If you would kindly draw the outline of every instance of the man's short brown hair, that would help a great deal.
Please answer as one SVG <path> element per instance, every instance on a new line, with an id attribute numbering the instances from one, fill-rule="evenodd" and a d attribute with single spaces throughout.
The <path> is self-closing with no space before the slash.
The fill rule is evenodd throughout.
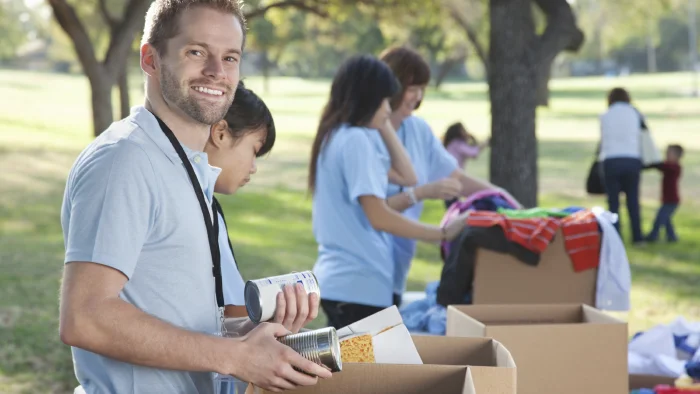
<path id="1" fill-rule="evenodd" d="M 245 17 L 242 11 L 242 0 L 155 0 L 150 6 L 146 14 L 142 44 L 148 43 L 153 46 L 160 55 L 165 55 L 166 41 L 178 34 L 179 19 L 183 11 L 189 8 L 197 6 L 209 7 L 224 13 L 228 13 L 234 15 L 240 22 L 243 33 L 243 48 L 245 45 L 247 30 Z"/>
<path id="2" fill-rule="evenodd" d="M 418 52 L 406 46 L 392 47 L 387 49 L 380 55 L 380 59 L 389 66 L 403 87 L 400 92 L 391 99 L 391 104 L 393 110 L 401 104 L 406 89 L 413 85 L 427 85 L 430 80 L 430 68 L 428 64 Z M 420 101 L 416 107 L 417 109 L 420 105 Z"/>

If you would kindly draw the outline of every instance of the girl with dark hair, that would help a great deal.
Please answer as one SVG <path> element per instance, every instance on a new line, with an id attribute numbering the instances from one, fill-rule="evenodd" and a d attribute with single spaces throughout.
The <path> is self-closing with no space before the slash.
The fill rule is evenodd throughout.
<path id="1" fill-rule="evenodd" d="M 458 168 L 465 170 L 467 160 L 477 158 L 483 149 L 489 146 L 490 140 L 488 138 L 485 142 L 479 143 L 474 135 L 468 132 L 461 122 L 457 122 L 448 127 L 443 138 L 443 145 L 449 154 L 453 156 L 457 162 Z M 445 208 L 449 208 L 458 198 L 445 200 Z"/>
<path id="2" fill-rule="evenodd" d="M 391 123 L 408 154 L 418 179 L 416 187 L 403 187 L 392 181 L 387 190 L 389 206 L 400 212 L 408 219 L 418 219 L 421 215 L 423 208 L 422 200 L 429 199 L 449 200 L 487 189 L 496 189 L 509 196 L 507 192 L 485 181 L 467 175 L 436 137 L 427 122 L 412 114 L 421 105 L 426 87 L 430 79 L 430 67 L 420 54 L 408 47 L 394 47 L 386 50 L 380 57 L 392 70 L 402 85 L 402 90 L 392 97 L 392 106 Z M 395 294 L 398 298 L 403 293 L 412 259 L 415 253 L 416 243 L 412 239 L 400 237 L 392 237 L 396 270 L 394 289 Z"/>
<path id="3" fill-rule="evenodd" d="M 274 145 L 276 136 L 275 124 L 271 113 L 261 98 L 245 86 L 243 82 L 239 82 L 233 102 L 223 119 L 212 126 L 204 151 L 207 155 L 210 165 L 221 169 L 214 187 L 216 193 L 231 195 L 248 183 L 257 170 L 256 159 L 270 152 Z M 244 281 L 239 271 L 231 242 L 228 236 L 227 226 L 223 211 L 218 201 L 214 198 L 214 206 L 218 213 L 219 245 L 222 282 L 226 317 L 246 317 L 244 294 Z M 296 313 L 287 314 L 280 310 L 273 321 L 284 325 L 294 333 L 317 316 L 320 300 L 314 295 L 309 296 L 290 287 L 280 296 L 285 298 L 284 302 L 277 302 L 288 306 L 293 301 L 297 309 Z M 255 326 L 246 318 L 233 330 L 240 336 Z"/>
<path id="4" fill-rule="evenodd" d="M 475 136 L 468 132 L 460 121 L 449 126 L 443 138 L 443 145 L 447 151 L 449 153 L 454 157 L 457 162 L 458 167 L 464 169 L 468 159 L 472 159 L 478 157 L 482 150 L 489 146 L 490 138 L 481 143 L 478 142 Z"/>
<path id="5" fill-rule="evenodd" d="M 324 109 L 312 148 L 309 172 L 309 189 L 313 194 L 313 231 L 319 247 L 314 272 L 321 288 L 321 305 L 329 320 L 329 325 L 340 328 L 377 312 L 398 302 L 393 297 L 394 265 L 389 234 L 435 242 L 453 238 L 464 226 L 464 216 L 443 228 L 426 225 L 405 218 L 387 206 L 385 199 L 388 181 L 405 186 L 415 185 L 415 176 L 409 160 L 389 121 L 390 111 L 389 99 L 401 88 L 390 69 L 376 58 L 369 56 L 358 56 L 350 59 L 341 66 L 332 83 L 330 98 Z"/>

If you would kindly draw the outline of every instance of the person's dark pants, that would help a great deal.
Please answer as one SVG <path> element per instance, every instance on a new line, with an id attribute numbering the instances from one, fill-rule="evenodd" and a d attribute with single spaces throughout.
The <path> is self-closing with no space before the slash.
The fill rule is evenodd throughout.
<path id="1" fill-rule="evenodd" d="M 328 319 L 328 325 L 338 329 L 342 328 L 372 315 L 387 308 L 367 305 L 327 300 L 321 299 L 321 306 Z M 393 304 L 399 306 L 401 302 L 401 295 L 394 294 L 393 299 Z"/>
<path id="2" fill-rule="evenodd" d="M 647 240 L 652 242 L 657 240 L 662 227 L 665 227 L 666 237 L 669 242 L 677 242 L 677 237 L 672 222 L 672 217 L 678 206 L 678 204 L 663 204 L 658 211 L 657 215 L 654 222 L 652 231 L 647 235 Z"/>
<path id="3" fill-rule="evenodd" d="M 642 165 L 641 160 L 633 158 L 614 158 L 604 160 L 603 164 L 604 172 L 604 180 L 608 199 L 609 211 L 613 213 L 619 213 L 619 196 L 620 192 L 624 192 L 626 197 L 626 201 L 632 232 L 632 238 L 633 242 L 638 242 L 643 241 L 641 229 L 641 222 L 639 200 L 639 194 L 640 176 Z M 620 232 L 620 222 L 619 219 L 615 224 L 616 229 Z"/>

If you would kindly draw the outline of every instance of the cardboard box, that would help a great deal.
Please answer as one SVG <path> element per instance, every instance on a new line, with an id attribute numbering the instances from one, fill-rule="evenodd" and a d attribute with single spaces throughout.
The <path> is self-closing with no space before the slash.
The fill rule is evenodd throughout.
<path id="1" fill-rule="evenodd" d="M 485 338 L 461 338 L 414 336 L 413 341 L 424 363 L 423 365 L 344 363 L 342 372 L 335 373 L 332 379 L 321 381 L 315 386 L 292 391 L 296 394 L 421 394 L 428 393 L 451 394 L 516 394 L 516 369 L 514 361 L 505 347 L 496 341 Z M 257 389 L 255 394 L 268 392 Z"/>
<path id="2" fill-rule="evenodd" d="M 476 251 L 476 259 L 472 299 L 474 305 L 487 304 L 584 304 L 595 306 L 597 276 L 598 268 L 576 273 L 564 246 L 563 235 L 559 230 L 548 247 L 541 255 L 538 266 L 529 266 L 510 255 L 491 251 L 481 248 Z"/>
<path id="3" fill-rule="evenodd" d="M 640 389 L 646 388 L 651 389 L 658 385 L 673 385 L 675 381 L 675 378 L 663 376 L 649 375 L 633 374 L 629 374 L 629 390 Z"/>
<path id="4" fill-rule="evenodd" d="M 627 324 L 586 305 L 489 305 L 449 306 L 447 314 L 447 336 L 490 337 L 500 342 L 508 349 L 517 365 L 518 394 L 564 393 L 571 394 L 615 394 L 628 393 L 627 351 Z"/>

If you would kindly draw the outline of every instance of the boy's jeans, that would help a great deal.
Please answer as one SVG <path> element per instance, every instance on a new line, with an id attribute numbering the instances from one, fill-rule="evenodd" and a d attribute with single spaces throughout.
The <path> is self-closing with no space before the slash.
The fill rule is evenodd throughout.
<path id="1" fill-rule="evenodd" d="M 678 204 L 663 204 L 659 209 L 651 231 L 647 237 L 647 240 L 652 241 L 657 241 L 661 227 L 665 227 L 666 231 L 666 237 L 668 241 L 673 242 L 677 241 L 677 237 L 672 222 L 672 217 L 678 206 Z"/>

